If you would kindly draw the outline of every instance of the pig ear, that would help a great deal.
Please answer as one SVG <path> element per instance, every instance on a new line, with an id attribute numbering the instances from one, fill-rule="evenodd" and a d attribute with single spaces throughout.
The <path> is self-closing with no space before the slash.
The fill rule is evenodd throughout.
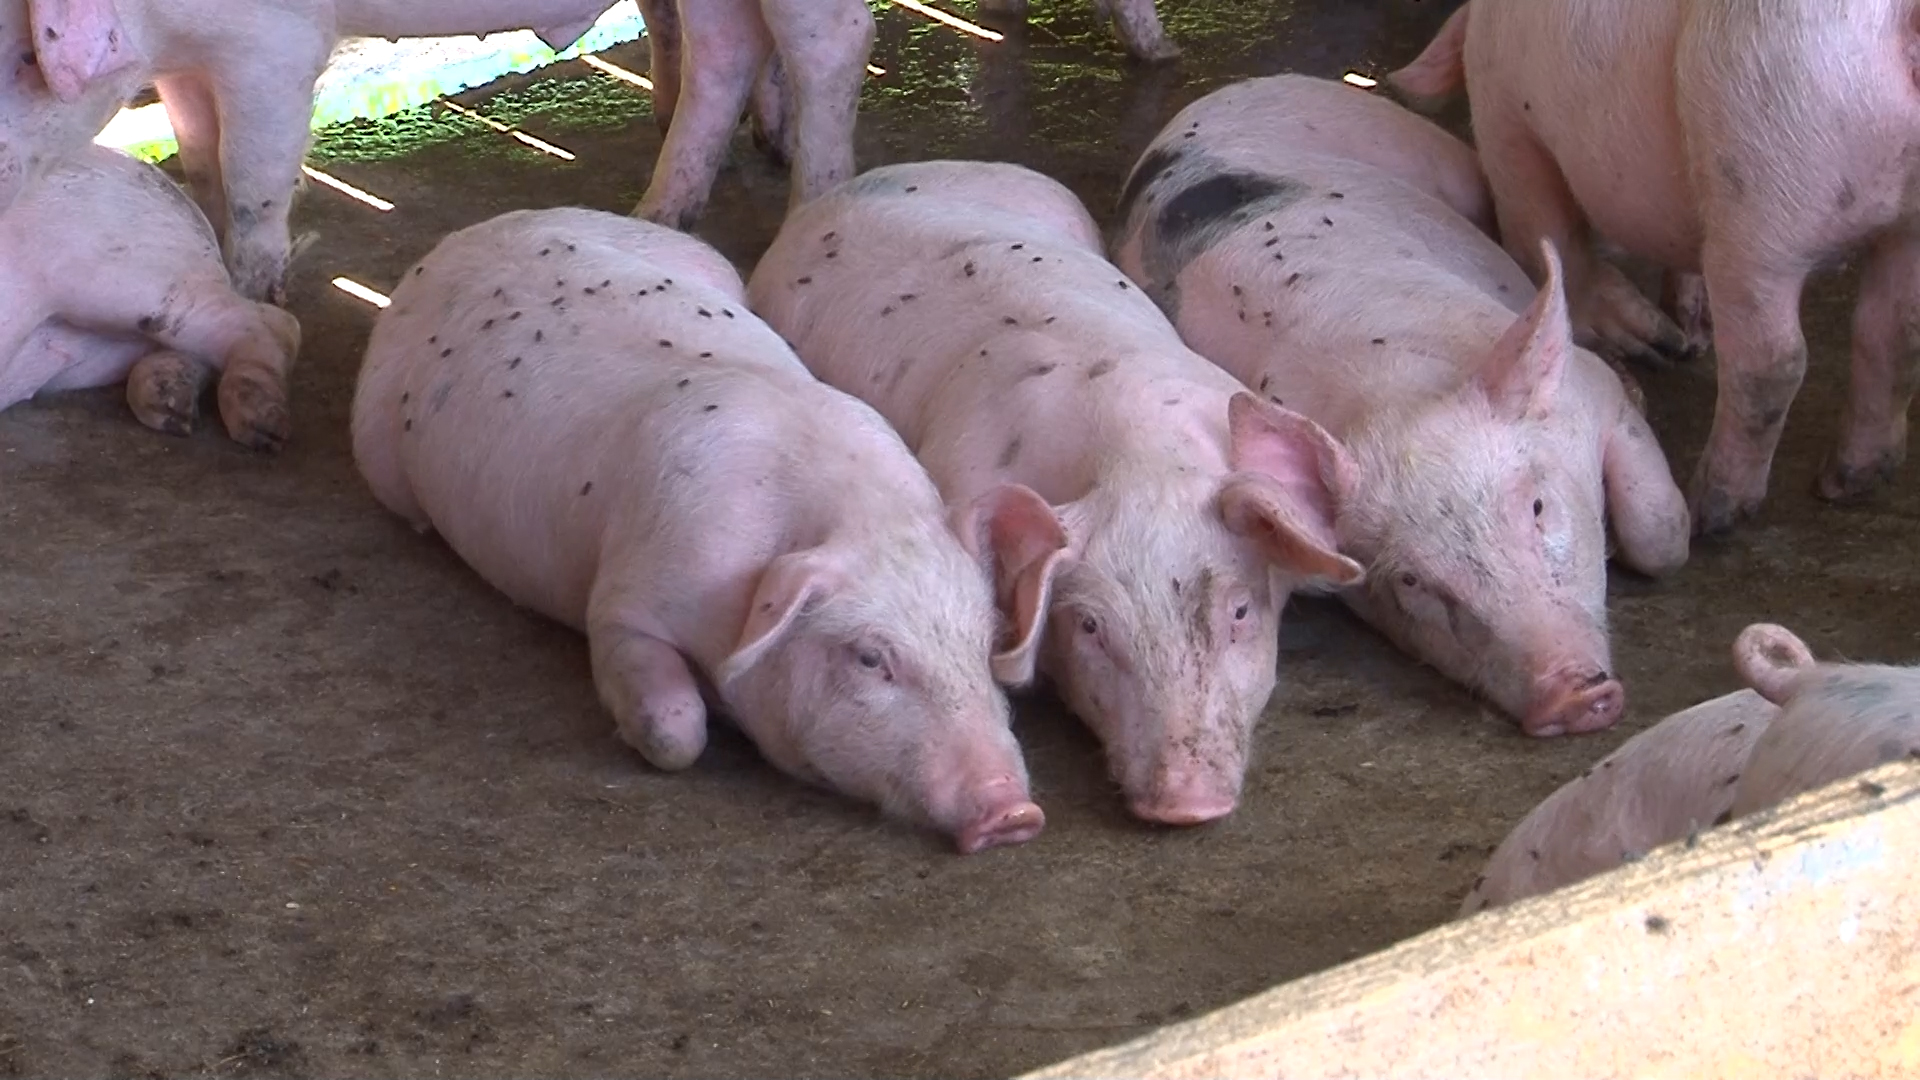
<path id="1" fill-rule="evenodd" d="M 975 499 L 956 515 L 955 530 L 965 548 L 989 573 L 1001 612 L 1010 631 L 990 660 L 994 678 L 1003 685 L 1020 686 L 1032 680 L 1052 586 L 1058 572 L 1071 556 L 1069 531 L 1050 505 L 1032 489 L 1020 484 L 1004 484 Z"/>
<path id="2" fill-rule="evenodd" d="M 723 686 L 754 666 L 786 633 L 815 600 L 838 586 L 843 579 L 840 569 L 817 549 L 786 554 L 774 559 L 763 572 L 754 594 L 738 644 L 721 666 L 718 680 Z"/>
<path id="3" fill-rule="evenodd" d="M 1242 390 L 1229 399 L 1229 464 L 1235 471 L 1264 475 L 1280 485 L 1302 506 L 1331 527 L 1343 503 L 1350 499 L 1357 482 L 1358 469 L 1348 451 L 1322 427 L 1305 417 Z"/>
<path id="4" fill-rule="evenodd" d="M 1738 636 L 1733 648 L 1735 666 L 1749 686 L 1773 704 L 1784 707 L 1794 695 L 1802 676 L 1814 668 L 1816 663 L 1810 651 L 1801 639 L 1785 628 L 1774 624 L 1758 623 L 1749 626 Z"/>
<path id="5" fill-rule="evenodd" d="M 1551 241 L 1543 240 L 1540 247 L 1546 277 L 1529 307 L 1495 345 L 1478 371 L 1478 382 L 1497 415 L 1513 421 L 1544 417 L 1558 388 L 1573 344 L 1560 259 Z"/>
<path id="6" fill-rule="evenodd" d="M 1361 565 L 1338 552 L 1331 520 L 1300 504 L 1291 491 L 1264 474 L 1243 472 L 1229 476 L 1218 494 L 1221 519 L 1230 530 L 1257 543 L 1274 566 L 1304 581 L 1308 587 L 1337 587 L 1357 584 L 1365 577 Z"/>
<path id="7" fill-rule="evenodd" d="M 135 58 L 112 0 L 33 0 L 29 5 L 33 45 L 39 67 L 50 90 L 64 103 L 79 100 L 90 82 L 135 63 Z"/>

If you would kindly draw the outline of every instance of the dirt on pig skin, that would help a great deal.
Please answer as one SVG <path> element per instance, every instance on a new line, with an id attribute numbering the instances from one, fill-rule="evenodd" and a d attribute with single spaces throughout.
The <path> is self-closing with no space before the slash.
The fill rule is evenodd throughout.
<path id="1" fill-rule="evenodd" d="M 1727 647 L 1749 622 L 1785 622 L 1821 657 L 1905 663 L 1920 655 L 1920 485 L 1911 466 L 1877 499 L 1841 508 L 1811 494 L 1843 399 L 1853 272 L 1818 278 L 1805 310 L 1812 369 L 1791 413 L 1766 509 L 1732 541 L 1698 545 L 1687 568 L 1666 584 L 1612 572 L 1613 661 L 1629 697 L 1627 718 L 1602 735 L 1540 741 L 1400 655 L 1333 603 L 1296 603 L 1284 623 L 1280 686 L 1260 727 L 1240 809 L 1217 825 L 1174 831 L 1134 822 L 1108 781 L 1097 743 L 1043 696 L 1022 701 L 1018 729 L 1049 828 L 1028 846 L 961 858 L 941 840 L 780 776 L 725 727 L 688 773 L 655 773 L 622 744 L 594 695 L 583 638 L 513 608 L 443 547 L 382 512 L 352 468 L 347 407 L 373 309 L 328 284 L 340 275 L 384 291 L 446 232 L 514 208 L 574 203 L 625 212 L 638 198 L 659 145 L 644 93 L 575 62 L 459 100 L 578 156 L 566 162 L 439 109 L 322 138 L 311 163 L 396 205 L 382 214 L 316 184 L 298 200 L 294 230 L 318 234 L 289 283 L 306 342 L 292 377 L 293 437 L 278 459 L 250 454 L 211 425 L 184 440 L 140 428 L 115 389 L 26 403 L 0 416 L 0 1076 L 762 1075 L 1005 1076 L 1129 1038 L 1381 948 L 1450 920 L 1491 848 L 1543 797 L 1656 719 L 1739 686 Z M 1005 45 L 980 44 L 886 4 L 861 117 L 860 164 L 946 156 L 1011 159 L 1063 180 L 1107 223 L 1132 159 L 1178 107 L 1229 80 L 1283 70 L 1384 73 L 1414 57 L 1454 5 L 1437 0 L 1161 1 L 1161 16 L 1185 58 L 1164 68 L 1132 65 L 1083 0 L 1039 0 Z M 749 271 L 785 211 L 786 173 L 753 154 L 744 126 L 699 232 Z M 1636 372 L 1676 473 L 1691 471 L 1712 414 L 1710 358 Z M 644 73 L 644 43 L 603 55 Z"/>

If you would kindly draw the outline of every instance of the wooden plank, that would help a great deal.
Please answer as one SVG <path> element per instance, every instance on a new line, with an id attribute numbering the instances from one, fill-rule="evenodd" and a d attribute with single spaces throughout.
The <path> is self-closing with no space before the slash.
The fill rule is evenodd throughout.
<path id="1" fill-rule="evenodd" d="M 1439 928 L 1386 950 L 1130 1042 L 1038 1070 L 1030 1077 L 1523 1078 L 1674 1080 L 1720 1077 L 1920 1078 L 1920 762 L 1890 765 L 1700 836 L 1697 846 L 1672 845 L 1640 862 L 1560 891 Z"/>

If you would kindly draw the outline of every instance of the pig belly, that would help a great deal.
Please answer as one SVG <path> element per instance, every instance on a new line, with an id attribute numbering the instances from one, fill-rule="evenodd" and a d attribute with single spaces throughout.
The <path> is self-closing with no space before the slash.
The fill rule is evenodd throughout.
<path id="1" fill-rule="evenodd" d="M 1548 153 L 1588 221 L 1602 236 L 1633 254 L 1676 269 L 1697 269 L 1704 229 L 1689 177 L 1688 159 L 1676 99 L 1675 62 L 1682 13 L 1677 0 L 1476 0 L 1468 46 L 1469 93 L 1493 99 L 1504 113 L 1519 120 Z"/>
<path id="2" fill-rule="evenodd" d="M 133 364 L 157 348 L 152 342 L 138 336 L 100 333 L 73 327 L 55 319 L 43 324 L 23 346 L 17 359 L 23 368 L 51 372 L 40 387 L 40 392 L 55 392 L 108 386 L 125 381 Z"/>

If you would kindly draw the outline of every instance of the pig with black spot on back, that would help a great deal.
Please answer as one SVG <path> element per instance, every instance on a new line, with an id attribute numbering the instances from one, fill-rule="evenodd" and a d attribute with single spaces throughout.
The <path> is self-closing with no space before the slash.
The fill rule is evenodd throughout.
<path id="1" fill-rule="evenodd" d="M 374 326 L 352 407 L 353 455 L 379 502 L 418 528 L 436 530 L 463 559 L 515 602 L 587 633 L 596 687 L 624 739 L 659 769 L 687 768 L 705 747 L 708 715 L 698 675 L 775 766 L 948 833 L 964 853 L 1030 840 L 1043 824 L 989 659 L 999 615 L 978 564 L 952 533 L 938 492 L 896 434 L 869 408 L 813 378 L 776 334 L 746 309 L 742 281 L 720 254 L 692 237 L 630 218 L 580 208 L 513 212 L 451 234 L 405 277 Z M 979 516 L 981 550 L 994 557 L 1045 560 L 1066 543 L 1032 491 L 1002 486 Z"/>
<path id="2" fill-rule="evenodd" d="M 291 433 L 286 381 L 299 350 L 301 334 L 296 318 L 282 310 L 247 300 L 235 292 L 208 224 L 191 202 L 159 169 L 114 150 L 88 145 L 35 174 L 11 207 L 0 213 L 0 410 L 44 392 L 127 383 L 127 401 L 141 424 L 167 433 L 186 434 L 194 427 L 203 390 L 217 372 L 219 410 L 230 437 L 254 449 L 279 450 Z"/>
<path id="3" fill-rule="evenodd" d="M 1340 549 L 1369 567 L 1367 586 L 1340 594 L 1356 612 L 1410 653 L 1484 695 L 1537 737 L 1602 730 L 1621 716 L 1626 693 L 1612 672 L 1606 605 L 1609 523 L 1624 563 L 1651 575 L 1669 574 L 1688 558 L 1688 513 L 1659 444 L 1614 369 L 1572 342 L 1557 275 L 1540 291 L 1487 234 L 1489 201 L 1470 149 L 1432 124 L 1383 99 L 1337 82 L 1281 75 L 1228 86 L 1191 104 L 1169 123 L 1137 164 L 1123 192 L 1115 259 L 1167 312 L 1189 345 L 1267 399 L 1311 418 L 1343 442 L 1348 461 L 1329 493 Z"/>
<path id="4" fill-rule="evenodd" d="M 1295 588 L 1348 585 L 1363 578 L 1361 567 L 1334 550 L 1327 494 L 1350 483 L 1346 458 L 1324 431 L 1298 415 L 1259 399 L 1185 346 L 1162 314 L 1101 254 L 1097 228 L 1077 197 L 1056 181 L 1011 164 L 941 161 L 873 169 L 792 213 L 749 283 L 753 304 L 820 378 L 869 402 L 903 434 L 956 510 L 964 540 L 993 531 L 971 524 L 1003 484 L 1035 490 L 1051 504 L 1036 511 L 1070 538 L 1068 555 L 991 560 L 1000 591 L 1019 612 L 1044 613 L 1045 631 L 1013 640 L 1003 674 L 1017 680 L 1044 673 L 1106 746 L 1109 768 L 1134 814 L 1159 823 L 1194 824 L 1225 816 L 1239 800 L 1254 729 L 1275 685 L 1280 611 Z"/>
<path id="5" fill-rule="evenodd" d="M 1920 758 L 1920 668 L 1815 662 L 1805 644 L 1782 626 L 1755 623 L 1740 634 L 1732 648 L 1736 667 L 1749 687 L 1679 712 L 1639 734 L 1541 803 L 1502 842 L 1460 907 L 1462 916 L 1553 890 L 1596 875 L 1660 847 L 1892 761 Z"/>

